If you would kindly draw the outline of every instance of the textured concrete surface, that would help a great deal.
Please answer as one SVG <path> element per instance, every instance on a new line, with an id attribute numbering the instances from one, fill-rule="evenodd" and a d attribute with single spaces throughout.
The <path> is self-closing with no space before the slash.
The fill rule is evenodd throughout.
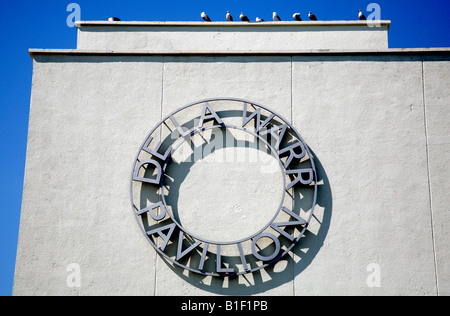
<path id="1" fill-rule="evenodd" d="M 291 112 L 291 82 L 290 78 L 291 66 L 291 59 L 287 57 L 213 57 L 209 58 L 197 57 L 166 57 L 164 60 L 163 113 L 169 113 L 184 104 L 214 96 L 241 98 L 249 100 L 259 100 L 258 102 L 274 109 L 281 115 L 289 119 Z M 158 269 L 164 271 L 156 280 L 158 295 L 208 295 L 209 292 L 223 294 L 246 294 L 263 292 L 269 295 L 293 295 L 292 280 L 287 281 L 274 288 L 266 287 L 264 283 L 271 283 L 272 276 L 257 273 L 258 280 L 253 280 L 242 276 L 225 282 L 219 279 L 211 280 L 191 273 L 187 279 L 183 273 L 181 278 L 174 278 L 166 263 L 158 258 Z M 256 231 L 261 228 L 257 222 L 247 221 L 250 231 Z M 252 199 L 256 209 L 265 202 Z M 287 267 L 287 274 L 292 275 L 292 265 Z M 255 291 L 255 284 L 260 288 Z M 260 180 L 267 178 L 263 175 Z"/>
<path id="2" fill-rule="evenodd" d="M 340 57 L 331 61 L 327 58 L 295 58 L 293 66 L 293 94 L 294 124 L 302 128 L 306 140 L 318 157 L 326 172 L 331 186 L 333 215 L 327 237 L 318 256 L 308 270 L 296 279 L 296 294 L 331 294 L 336 293 L 352 295 L 431 295 L 436 293 L 433 247 L 428 189 L 426 144 L 424 122 L 422 80 L 422 63 L 420 58 L 374 57 Z M 369 288 L 365 282 L 368 276 L 367 268 L 372 262 L 380 266 L 382 285 L 378 288 Z M 333 280 L 324 288 L 328 280 Z"/>
<path id="3" fill-rule="evenodd" d="M 450 101 L 450 65 L 446 58 L 435 58 L 426 58 L 423 65 L 424 79 L 424 100 L 426 117 L 429 172 L 429 179 L 431 194 L 430 198 L 434 232 L 436 253 L 437 272 L 437 281 L 439 285 L 439 295 L 450 295 L 450 265 L 449 261 L 450 255 L 449 243 L 450 239 L 450 224 L 449 189 L 450 169 L 448 165 L 450 160 L 450 113 L 449 109 Z"/>
<path id="4" fill-rule="evenodd" d="M 49 59 L 44 57 L 34 60 L 34 69 L 26 169 L 14 289 L 14 295 L 53 295 L 154 294 L 155 269 L 149 262 L 154 262 L 156 254 L 142 236 L 132 215 L 129 201 L 128 180 L 135 151 L 151 126 L 157 123 L 160 113 L 162 62 L 157 59 L 133 59 L 110 58 L 99 62 L 95 59 L 58 57 Z M 68 267 L 72 262 L 80 266 L 82 288 L 72 288 L 67 285 Z"/>
<path id="5" fill-rule="evenodd" d="M 112 23 L 102 22 L 78 22 L 78 49 L 117 50 L 181 51 L 196 51 L 209 52 L 218 50 L 233 51 L 290 51 L 310 49 L 388 49 L 388 29 L 391 21 L 380 21 L 379 27 L 369 27 L 367 23 L 362 21 L 343 21 L 307 22 L 281 22 L 247 23 L 236 22 L 228 23 L 215 22 L 211 23 L 195 22 L 116 22 Z"/>
<path id="6" fill-rule="evenodd" d="M 316 56 L 226 56 L 220 57 L 84 56 L 35 53 L 27 158 L 14 291 L 14 295 L 90 295 L 99 294 L 196 295 L 229 294 L 303 295 L 307 294 L 426 295 L 449 294 L 449 245 L 448 174 L 449 57 L 436 58 L 395 54 L 391 56 L 364 55 Z M 180 106 L 209 97 L 235 97 L 251 100 L 272 108 L 292 122 L 316 156 L 320 185 L 316 214 L 305 238 L 291 254 L 269 269 L 243 277 L 221 279 L 194 275 L 173 267 L 160 258 L 141 233 L 134 219 L 129 200 L 129 182 L 132 162 L 140 143 L 161 118 Z M 80 265 L 81 287 L 69 287 L 67 266 L 74 263 Z M 374 272 L 378 271 L 380 283 L 374 287 L 369 281 Z"/>

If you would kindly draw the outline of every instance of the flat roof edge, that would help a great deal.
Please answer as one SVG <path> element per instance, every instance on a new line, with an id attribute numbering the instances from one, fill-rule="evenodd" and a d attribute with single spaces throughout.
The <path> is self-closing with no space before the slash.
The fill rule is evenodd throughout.
<path id="1" fill-rule="evenodd" d="M 259 27 L 266 26 L 270 27 L 285 26 L 296 26 L 300 27 L 305 26 L 359 26 L 366 25 L 370 26 L 379 25 L 390 27 L 391 21 L 389 20 L 368 20 L 364 21 L 356 20 L 338 20 L 334 21 L 283 21 L 275 22 L 271 21 L 263 22 L 228 22 L 224 21 L 216 22 L 166 21 L 80 21 L 74 22 L 77 28 L 93 26 L 116 27 L 120 26 L 129 27 L 131 26 L 136 27 L 219 27 Z"/>
<path id="2" fill-rule="evenodd" d="M 374 55 L 379 54 L 383 55 L 390 54 L 400 54 L 433 55 L 437 54 L 450 55 L 450 47 L 446 47 L 442 48 L 415 48 L 395 49 L 373 50 L 313 50 L 291 51 L 212 51 L 208 52 L 200 51 L 141 51 L 137 50 L 125 51 L 88 50 L 68 49 L 29 49 L 29 53 L 32 59 L 34 55 L 160 55 L 172 56 L 181 55 L 192 55 L 207 56 L 215 55 L 222 56 L 245 55 L 249 56 L 254 55 L 265 55 L 269 56 L 273 55 L 284 56 L 307 55 Z"/>

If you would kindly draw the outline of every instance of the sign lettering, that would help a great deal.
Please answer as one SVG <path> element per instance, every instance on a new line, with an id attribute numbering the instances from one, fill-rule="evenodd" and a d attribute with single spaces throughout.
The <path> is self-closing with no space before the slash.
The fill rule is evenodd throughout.
<path id="1" fill-rule="evenodd" d="M 315 207 L 317 190 L 317 176 L 313 158 L 307 146 L 293 126 L 278 114 L 266 107 L 246 100 L 227 98 L 204 100 L 187 105 L 175 111 L 163 119 L 152 131 L 143 142 L 134 161 L 131 179 L 131 195 L 132 205 L 139 224 L 148 239 L 158 252 L 169 261 L 188 270 L 202 274 L 222 277 L 254 272 L 274 263 L 289 252 L 297 243 L 307 228 Z M 190 141 L 194 136 L 199 135 L 204 141 L 201 152 L 206 155 L 225 144 L 234 146 L 234 140 L 223 139 L 229 134 L 227 130 L 237 130 L 248 134 L 263 145 L 258 149 L 270 152 L 277 161 L 283 176 L 282 200 L 278 209 L 274 209 L 274 215 L 269 223 L 245 238 L 233 241 L 219 241 L 209 240 L 188 231 L 181 223 L 178 215 L 174 214 L 174 206 L 166 203 L 167 188 L 175 180 L 168 177 L 167 170 L 173 162 L 173 155 L 185 141 L 193 148 L 197 146 Z M 306 189 L 314 191 L 308 210 L 306 198 L 302 198 L 302 217 L 299 206 L 292 199 Z M 258 216 L 258 208 L 251 214 L 245 214 L 250 220 L 252 216 Z M 202 199 L 202 192 L 198 192 L 192 199 Z M 155 141 L 155 137 L 161 137 L 160 141 Z M 265 168 L 261 168 L 262 172 L 268 172 Z"/>

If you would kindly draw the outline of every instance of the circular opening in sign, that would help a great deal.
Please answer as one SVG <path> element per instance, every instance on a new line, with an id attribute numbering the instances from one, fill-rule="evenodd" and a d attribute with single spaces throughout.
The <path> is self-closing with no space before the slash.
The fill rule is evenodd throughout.
<path id="1" fill-rule="evenodd" d="M 194 237 L 213 244 L 231 244 L 252 238 L 270 225 L 283 204 L 285 189 L 284 169 L 274 150 L 257 135 L 236 127 L 220 128 L 216 127 L 203 130 L 182 141 L 173 151 L 170 160 L 164 169 L 163 190 L 164 201 L 172 217 L 185 232 Z"/>

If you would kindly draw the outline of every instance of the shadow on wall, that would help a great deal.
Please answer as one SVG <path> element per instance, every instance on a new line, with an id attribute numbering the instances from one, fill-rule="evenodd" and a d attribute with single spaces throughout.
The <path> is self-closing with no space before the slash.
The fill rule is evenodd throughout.
<path id="1" fill-rule="evenodd" d="M 223 295 L 251 295 L 265 292 L 278 287 L 286 283 L 292 282 L 299 275 L 310 265 L 320 250 L 328 233 L 332 215 L 332 196 L 331 187 L 325 171 L 319 159 L 310 148 L 316 166 L 318 181 L 317 203 L 314 214 L 309 227 L 297 245 L 284 257 L 275 264 L 263 269 L 252 273 L 231 277 L 219 277 L 205 276 L 191 272 L 173 264 L 162 256 L 160 257 L 173 271 L 176 274 L 186 282 L 202 290 L 213 293 Z M 300 203 L 300 197 L 294 197 L 294 203 Z"/>

